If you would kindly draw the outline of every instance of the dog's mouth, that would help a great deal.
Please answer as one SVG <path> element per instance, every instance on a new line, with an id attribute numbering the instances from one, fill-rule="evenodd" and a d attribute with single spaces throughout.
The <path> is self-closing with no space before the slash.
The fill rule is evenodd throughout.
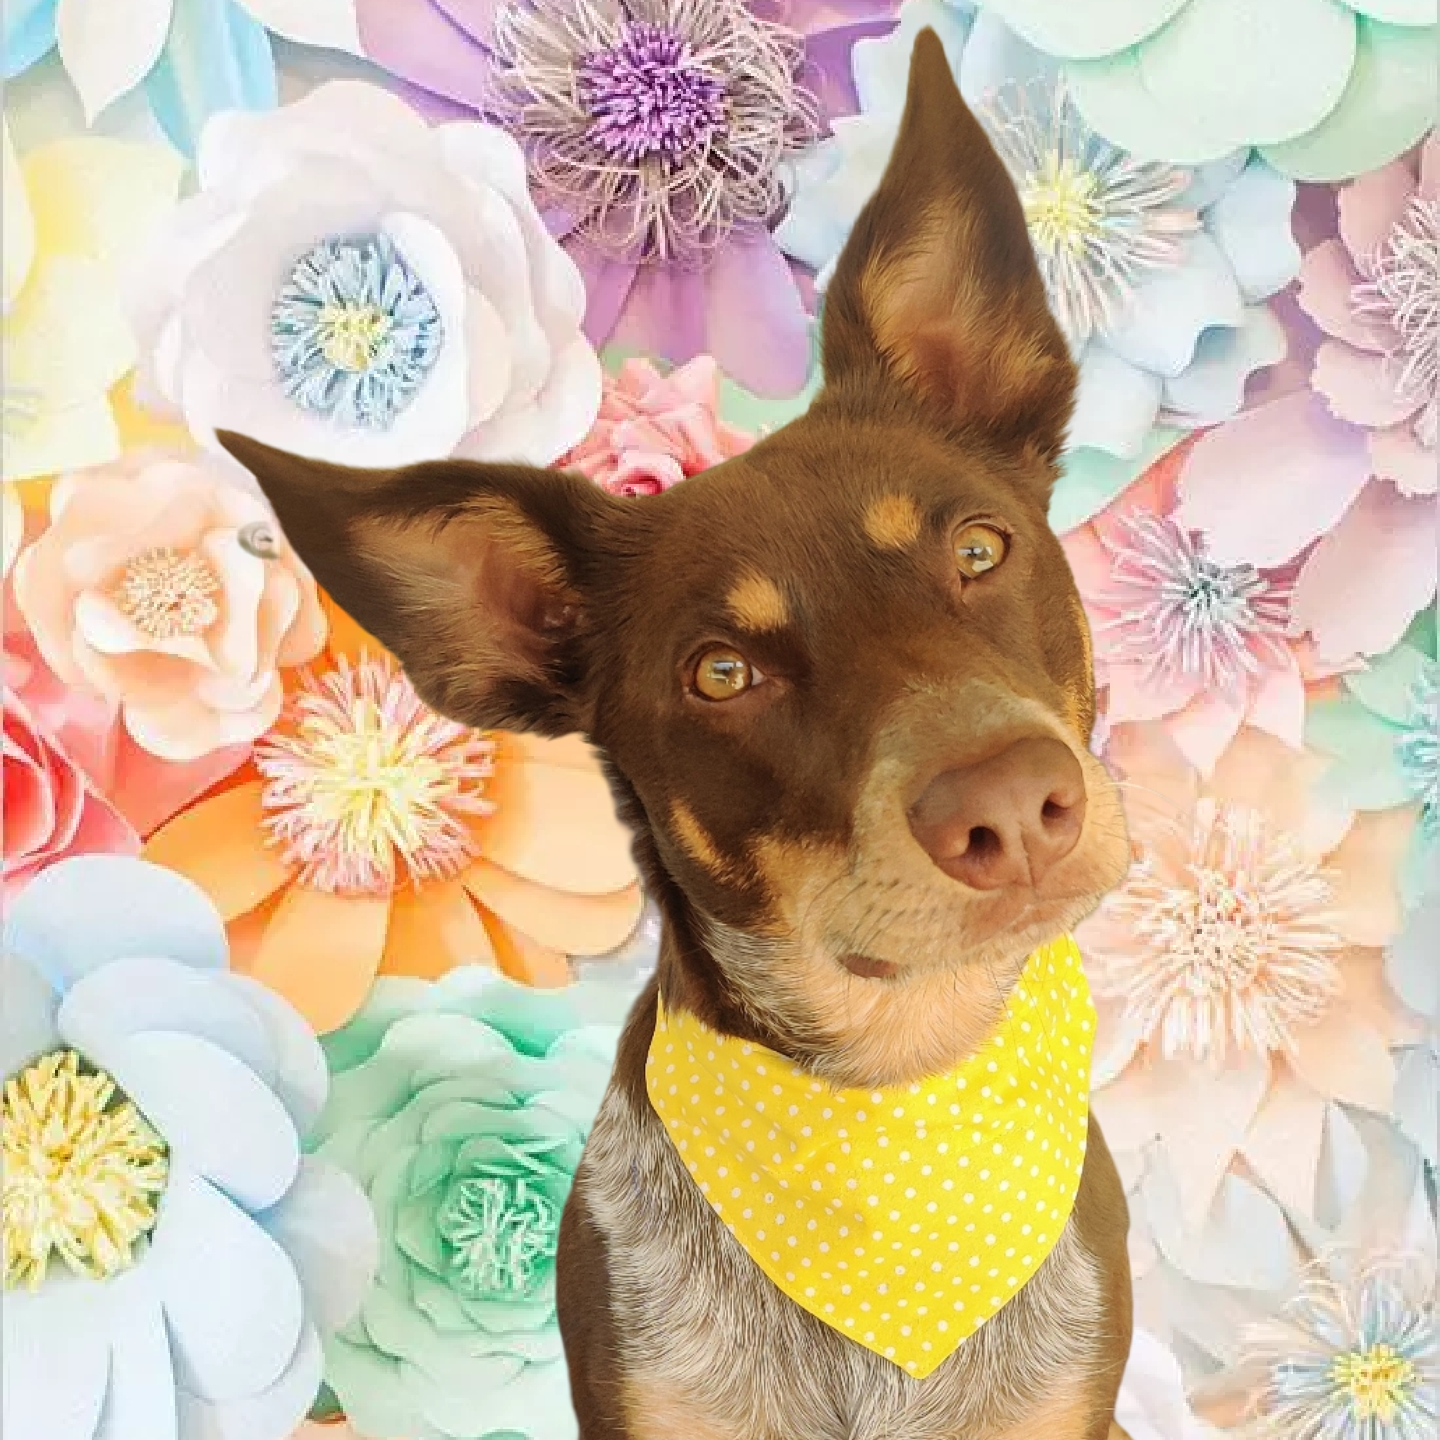
<path id="1" fill-rule="evenodd" d="M 894 963 L 855 953 L 840 955 L 838 963 L 849 973 L 860 978 L 890 980 L 900 973 L 900 967 Z"/>

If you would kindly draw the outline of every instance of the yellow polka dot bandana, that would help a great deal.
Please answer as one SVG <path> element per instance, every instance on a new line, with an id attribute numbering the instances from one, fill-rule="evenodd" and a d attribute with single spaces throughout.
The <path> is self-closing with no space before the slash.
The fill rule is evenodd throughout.
<path id="1" fill-rule="evenodd" d="M 836 1089 L 763 1046 L 720 1035 L 688 1013 L 660 1008 L 645 1071 L 650 1100 L 708 1203 L 764 1273 L 786 1295 L 827 1324 L 918 1377 L 926 1376 L 1022 1288 L 1057 1242 L 1074 1205 L 1086 1148 L 1089 1073 L 1096 1016 L 1077 947 L 1067 935 L 1030 955 L 996 1030 L 960 1068 L 924 1081 L 882 1089 Z"/>

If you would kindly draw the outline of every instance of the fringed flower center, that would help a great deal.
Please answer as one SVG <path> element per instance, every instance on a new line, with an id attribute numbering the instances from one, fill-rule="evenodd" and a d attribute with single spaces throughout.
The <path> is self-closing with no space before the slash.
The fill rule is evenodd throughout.
<path id="1" fill-rule="evenodd" d="M 453 1184 L 438 1213 L 437 1227 L 448 1251 L 453 1282 L 460 1293 L 470 1298 L 514 1298 L 532 1291 L 545 1267 L 553 1263 L 557 1247 L 560 1213 L 557 1206 L 522 1176 L 515 1179 L 487 1176 L 462 1179 Z"/>
<path id="2" fill-rule="evenodd" d="M 1396 757 L 1411 793 L 1422 806 L 1422 824 L 1432 831 L 1440 830 L 1440 664 L 1429 661 L 1420 677 L 1412 684 L 1408 697 L 1406 722 L 1395 742 Z"/>
<path id="3" fill-rule="evenodd" d="M 819 138 L 820 103 L 800 81 L 805 62 L 804 38 L 787 26 L 759 16 L 749 0 L 656 0 L 640 8 L 629 0 L 539 0 L 498 9 L 493 34 L 497 68 L 494 103 L 498 119 L 521 140 L 540 196 L 575 215 L 578 233 L 607 254 L 631 262 L 696 262 L 735 229 L 771 224 L 785 201 L 781 164 Z"/>
<path id="4" fill-rule="evenodd" d="M 1283 664 L 1287 654 L 1284 639 L 1290 626 L 1291 584 L 1247 565 L 1221 566 L 1207 556 L 1203 539 L 1164 516 L 1141 514 L 1122 518 L 1115 536 L 1106 541 L 1114 559 L 1108 589 L 1102 600 L 1117 613 L 1100 628 L 1110 639 L 1115 658 L 1141 663 L 1152 677 L 1172 686 L 1192 679 L 1206 689 L 1233 693 L 1264 667 Z"/>
<path id="5" fill-rule="evenodd" d="M 487 737 L 435 714 L 419 699 L 408 679 L 385 658 L 363 657 L 355 666 L 344 660 L 322 677 L 308 670 L 273 731 L 256 744 L 255 761 L 265 781 L 263 797 L 268 835 L 298 869 L 301 883 L 336 894 L 388 894 L 402 878 L 414 882 L 457 874 L 479 854 L 471 822 L 495 810 L 483 789 L 494 768 L 494 743 Z"/>
<path id="6" fill-rule="evenodd" d="M 413 400 L 438 359 L 445 336 L 439 310 L 425 285 L 386 235 L 326 239 L 310 249 L 295 264 L 271 312 L 271 352 L 283 391 L 300 407 L 350 428 L 387 429 Z"/>
<path id="7" fill-rule="evenodd" d="M 203 557 L 193 552 L 181 552 L 172 547 L 154 547 L 129 560 L 113 592 L 116 605 L 141 631 L 156 640 L 187 638 L 205 632 L 217 619 L 220 611 L 213 597 L 222 589 L 216 573 Z"/>
<path id="8" fill-rule="evenodd" d="M 1322 1017 L 1342 985 L 1334 956 L 1344 946 L 1332 913 L 1333 887 L 1324 872 L 1303 857 L 1290 836 L 1274 831 L 1260 811 L 1207 798 L 1197 804 L 1183 862 L 1145 853 L 1120 889 L 1105 904 L 1135 940 L 1133 951 L 1105 956 L 1097 965 L 1097 992 L 1125 999 L 1131 1022 L 1167 1056 L 1182 1055 L 1221 1063 L 1232 1049 L 1262 1054 L 1289 1048 L 1296 1030 Z"/>
<path id="9" fill-rule="evenodd" d="M 1336 1386 L 1348 1396 L 1355 1418 L 1362 1421 L 1378 1421 L 1387 1426 L 1391 1424 L 1415 1385 L 1416 1373 L 1414 1364 L 1388 1344 L 1376 1343 L 1358 1351 L 1353 1351 L 1337 1356 L 1331 1367 L 1331 1376 Z"/>
<path id="10" fill-rule="evenodd" d="M 1396 346 L 1387 356 L 1397 397 L 1421 407 L 1414 424 L 1416 437 L 1430 449 L 1437 444 L 1437 412 L 1440 408 L 1440 201 L 1416 195 L 1383 243 L 1359 265 L 1366 278 L 1352 293 L 1352 309 L 1358 317 L 1390 326 L 1396 337 Z"/>
<path id="11" fill-rule="evenodd" d="M 41 1057 L 5 1082 L 0 1114 L 3 1147 L 4 1285 L 38 1288 L 54 1255 L 76 1274 L 98 1280 L 115 1276 L 135 1262 L 135 1247 L 156 1225 L 158 1198 L 165 1189 L 168 1173 L 167 1147 L 106 1073 L 83 1070 L 77 1053 L 59 1049 Z"/>
<path id="12" fill-rule="evenodd" d="M 725 122 L 725 88 L 722 79 L 696 64 L 691 44 L 675 32 L 641 22 L 630 22 L 615 46 L 583 58 L 576 70 L 581 102 L 593 118 L 588 133 L 605 153 L 631 164 L 655 155 L 673 163 L 710 140 Z"/>
<path id="13" fill-rule="evenodd" d="M 1429 1440 L 1435 1432 L 1437 1388 L 1440 1384 L 1440 1335 L 1434 1289 L 1434 1256 L 1380 1253 L 1361 1260 L 1336 1255 L 1317 1262 L 1281 1315 L 1249 1327 L 1239 1338 L 1243 1365 L 1260 1367 L 1267 1380 L 1250 1402 L 1259 1434 L 1279 1440 Z"/>
<path id="14" fill-rule="evenodd" d="M 1137 282 L 1150 272 L 1179 265 L 1184 257 L 1184 238 L 1201 228 L 1197 211 L 1179 202 L 1192 181 L 1189 172 L 1165 163 L 1139 161 L 1095 134 L 1081 117 L 1063 81 L 1004 83 L 978 109 L 1018 189 L 1038 263 L 1054 313 L 1075 351 L 1128 311 Z"/>

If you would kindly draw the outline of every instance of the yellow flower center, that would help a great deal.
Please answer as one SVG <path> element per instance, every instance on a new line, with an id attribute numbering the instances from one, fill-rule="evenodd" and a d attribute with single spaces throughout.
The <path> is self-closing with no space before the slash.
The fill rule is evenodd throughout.
<path id="1" fill-rule="evenodd" d="M 1079 256 L 1085 253 L 1086 245 L 1097 233 L 1100 223 L 1096 202 L 1097 179 L 1091 172 L 1080 167 L 1074 159 L 1051 152 L 1045 156 L 1041 166 L 1028 177 L 1021 191 L 1022 206 L 1033 244 L 1048 257 L 1064 254 Z"/>
<path id="2" fill-rule="evenodd" d="M 135 1244 L 152 1230 L 157 1220 L 157 1198 L 164 1190 L 168 1174 L 167 1150 L 163 1142 L 104 1072 L 81 1073 L 79 1055 L 68 1049 L 46 1054 L 6 1082 L 0 1105 L 0 1134 L 3 1138 L 4 1287 L 39 1287 L 53 1251 L 77 1275 L 107 1279 L 133 1264 Z"/>
<path id="3" fill-rule="evenodd" d="M 1416 1374 L 1414 1364 L 1385 1343 L 1375 1343 L 1365 1350 L 1348 1352 L 1335 1358 L 1331 1370 L 1332 1381 L 1348 1395 L 1355 1417 L 1362 1421 L 1377 1419 L 1387 1425 L 1391 1423 L 1415 1382 Z"/>
<path id="4" fill-rule="evenodd" d="M 325 359 L 338 369 L 354 373 L 363 372 L 373 365 L 384 347 L 393 326 L 392 316 L 373 304 L 323 305 L 317 317 L 320 349 Z"/>
<path id="5" fill-rule="evenodd" d="M 164 640 L 193 636 L 206 630 L 218 619 L 219 609 L 212 597 L 220 591 L 220 582 L 206 560 L 198 554 L 181 552 L 169 546 L 152 548 L 138 555 L 127 564 L 115 590 L 115 603 L 137 628 L 153 639 Z"/>

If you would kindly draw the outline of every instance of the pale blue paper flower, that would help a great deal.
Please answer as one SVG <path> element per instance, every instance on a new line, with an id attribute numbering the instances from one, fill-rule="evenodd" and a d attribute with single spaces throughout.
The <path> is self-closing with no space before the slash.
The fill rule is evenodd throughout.
<path id="1" fill-rule="evenodd" d="M 56 49 L 78 91 L 88 121 L 121 95 L 142 83 L 154 117 L 171 142 L 187 156 L 193 156 L 201 128 L 212 113 L 230 109 L 268 109 L 277 103 L 277 77 L 271 35 L 358 54 L 360 45 L 352 0 L 186 0 L 68 0 L 16 0 L 6 5 L 4 25 L 5 79 L 15 77 Z"/>
<path id="2" fill-rule="evenodd" d="M 318 1153 L 351 1173 L 372 1199 L 380 1231 L 380 1267 L 355 1319 L 326 1343 L 326 1380 L 357 1433 L 423 1440 L 573 1440 L 577 1432 L 555 1313 L 555 1255 L 560 1217 L 583 1145 L 608 1081 L 621 1022 L 639 988 L 638 977 L 587 978 L 561 990 L 532 990 L 482 967 L 460 967 L 436 983 L 382 978 L 355 1019 L 323 1040 L 332 1075 L 331 1097 L 317 1131 Z"/>
<path id="3" fill-rule="evenodd" d="M 898 129 L 910 51 L 917 31 L 930 25 L 939 33 L 963 93 L 982 119 L 1018 185 L 1051 304 L 1080 367 L 1080 390 L 1062 479 L 1053 502 L 1052 523 L 1065 530 L 1094 514 L 1174 439 L 1174 429 L 1217 423 L 1240 408 L 1248 376 L 1285 355 L 1284 330 L 1264 302 L 1297 274 L 1300 256 L 1289 227 L 1295 185 L 1241 150 L 1194 169 L 1137 160 L 1098 136 L 1083 120 L 1055 63 L 1019 38 L 993 14 L 942 0 L 907 0 L 891 36 L 856 43 L 852 64 L 862 112 L 833 121 L 834 136 L 796 166 L 796 194 L 776 239 L 786 251 L 826 276 L 862 205 L 878 183 Z"/>
<path id="4" fill-rule="evenodd" d="M 188 880 L 155 865 L 122 856 L 83 856 L 63 860 L 36 876 L 13 904 L 4 927 L 0 1069 L 5 1078 L 5 1253 L 3 1434 L 25 1440 L 212 1440 L 218 1435 L 283 1440 L 304 1417 L 321 1385 L 321 1337 L 353 1315 L 373 1271 L 376 1238 L 370 1209 L 356 1185 L 334 1165 L 302 1155 L 301 1140 L 325 1104 L 327 1082 L 322 1050 L 296 1011 L 254 980 L 229 972 L 225 927 L 209 899 Z"/>
<path id="5" fill-rule="evenodd" d="M 1144 157 L 1199 164 L 1251 145 L 1284 174 L 1300 180 L 1335 181 L 1378 168 L 1414 145 L 1434 121 L 1437 95 L 1435 69 L 1437 5 L 1434 0 L 1106 0 L 1102 5 L 1074 0 L 980 0 L 1032 44 L 1060 61 L 1081 110 L 1095 127 L 1117 143 Z"/>

